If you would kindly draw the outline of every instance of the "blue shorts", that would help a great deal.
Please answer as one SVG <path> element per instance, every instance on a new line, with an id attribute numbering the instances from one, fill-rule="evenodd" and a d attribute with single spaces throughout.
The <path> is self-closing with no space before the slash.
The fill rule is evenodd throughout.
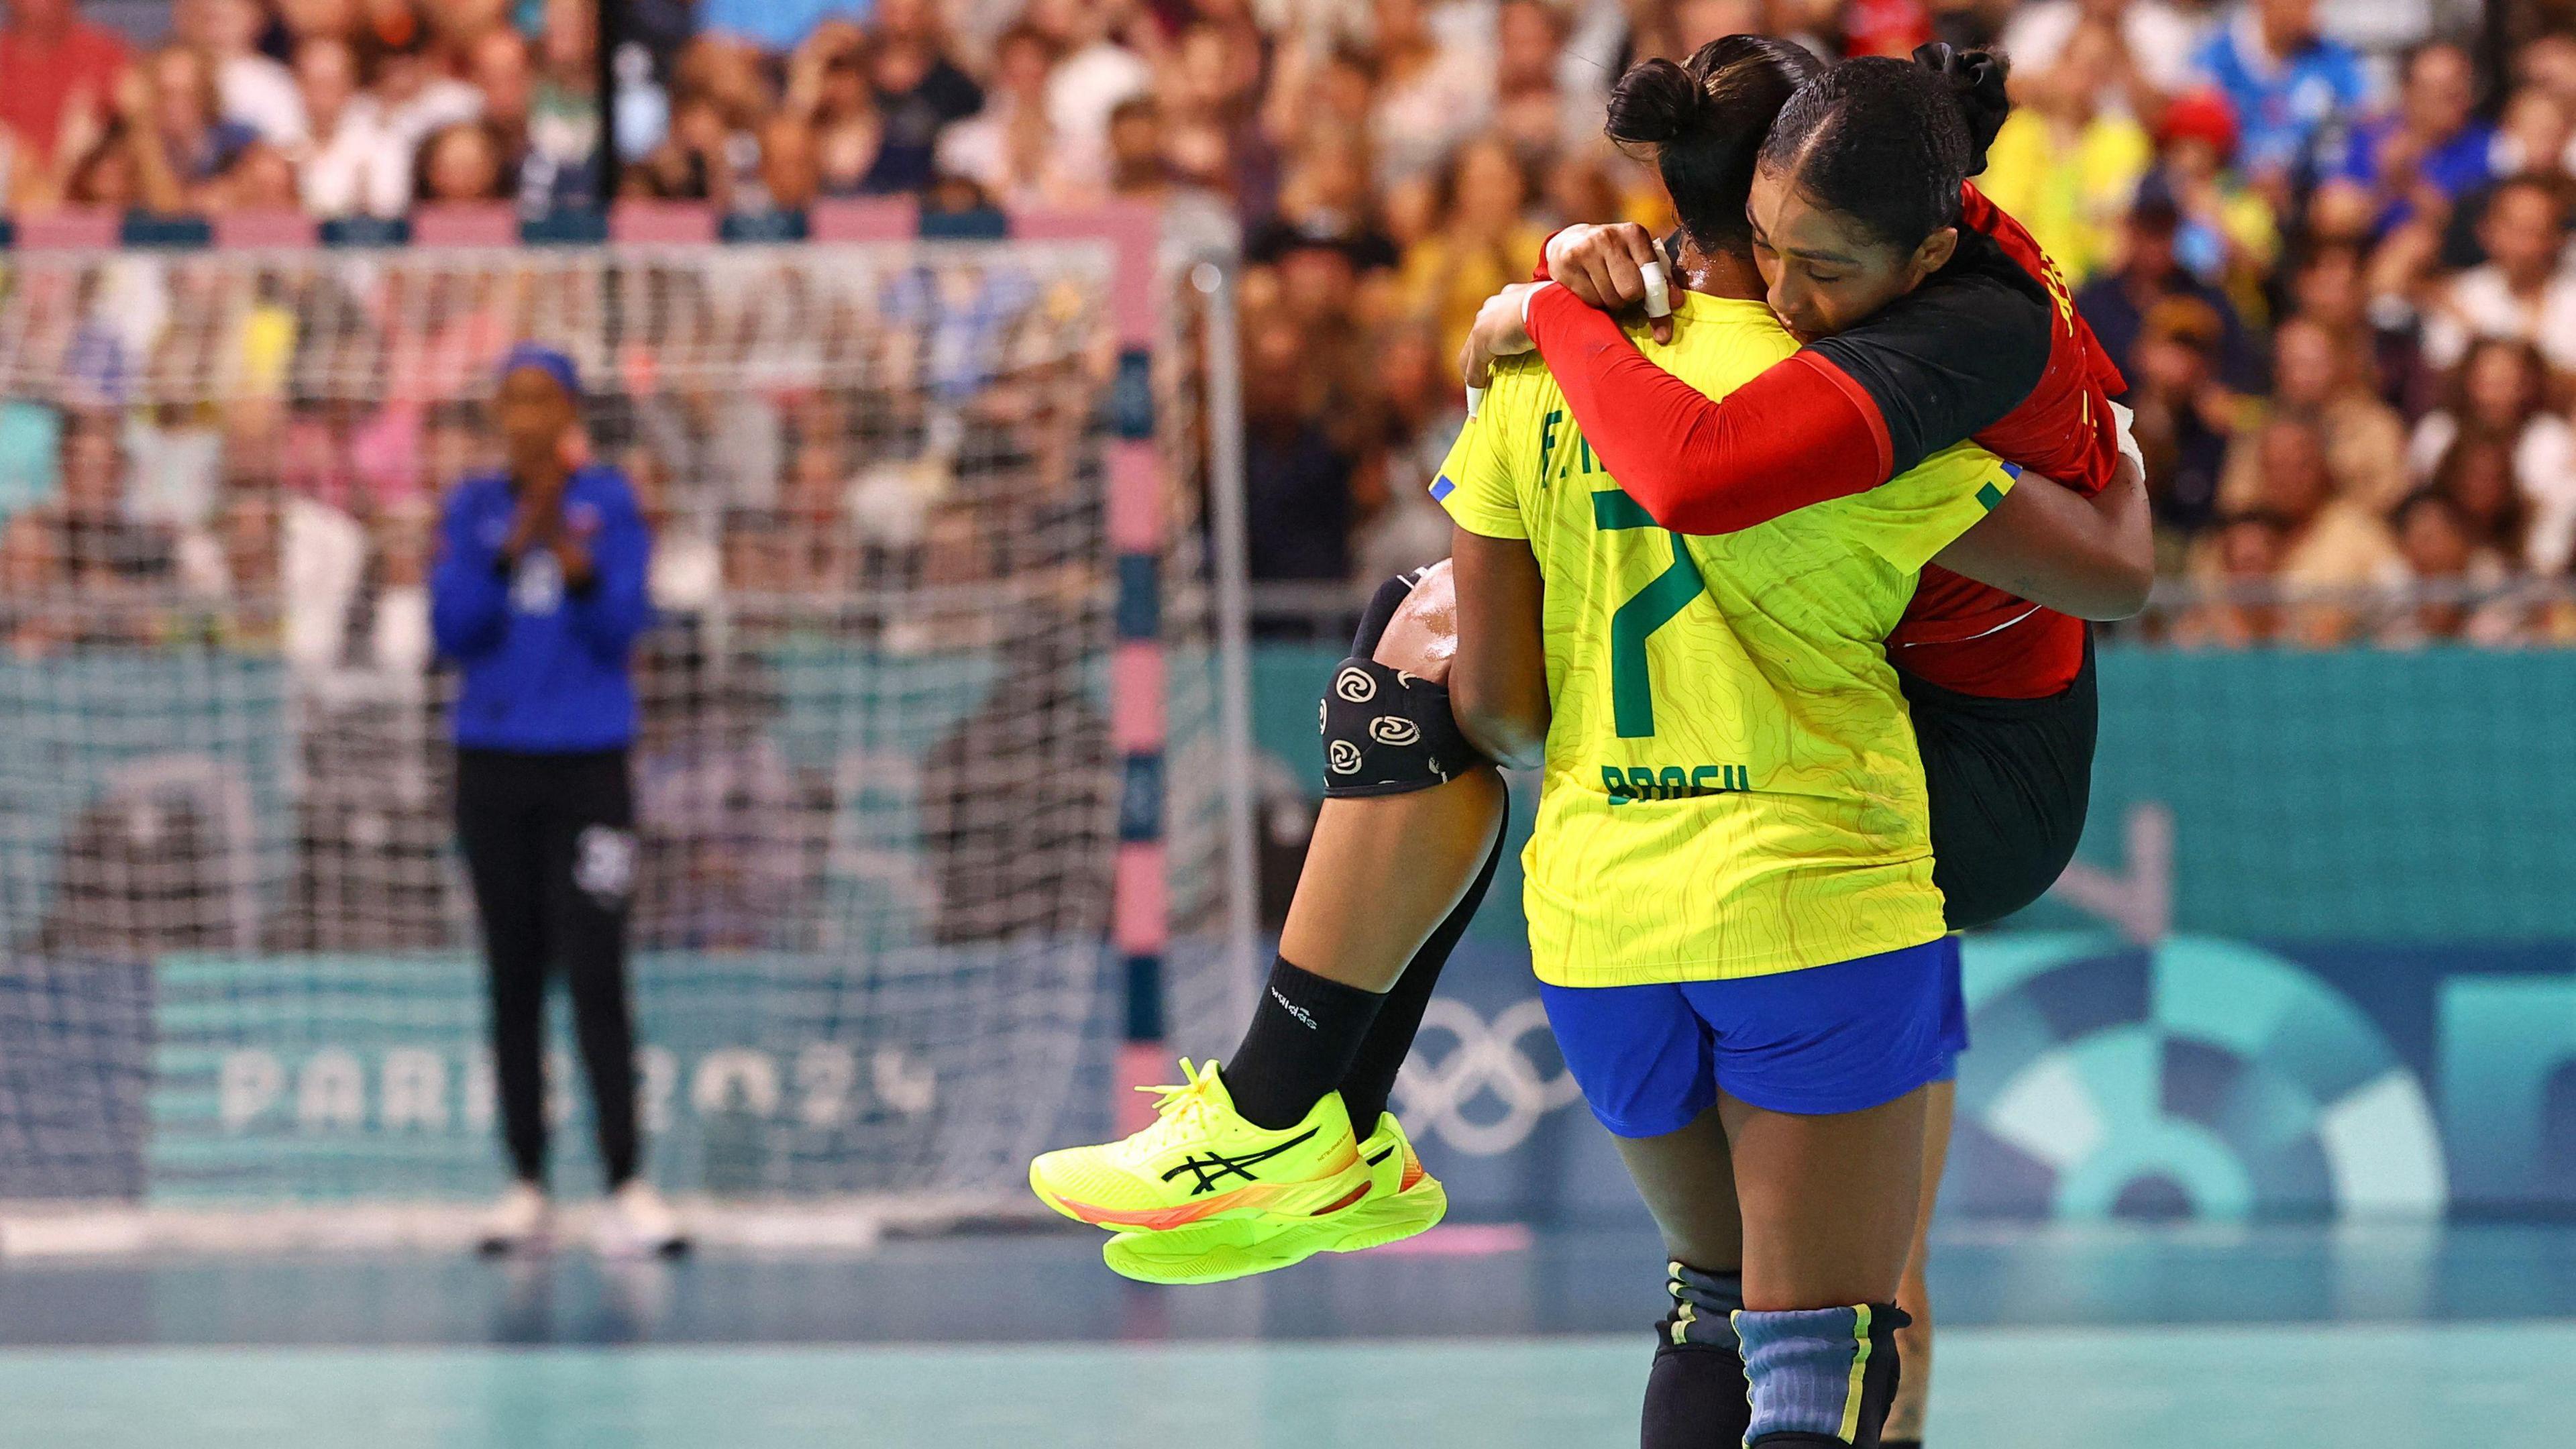
<path id="1" fill-rule="evenodd" d="M 1616 1136 L 1648 1138 L 1680 1130 L 1712 1105 L 1720 1091 L 1759 1108 L 1802 1115 L 1842 1114 L 1883 1104 L 1939 1078 L 1951 1064 L 1957 952 L 1947 939 L 1827 966 L 1738 979 L 1592 988 L 1541 986 L 1544 1005 L 1563 1057 L 1597 1119 Z"/>
<path id="2" fill-rule="evenodd" d="M 1956 1079 L 1959 1056 L 1967 1050 L 1970 1042 L 1964 996 L 1961 937 L 1952 933 L 1938 943 L 1944 950 L 1944 992 L 1942 1034 L 1943 1068 L 1934 1081 L 1950 1081 Z"/>

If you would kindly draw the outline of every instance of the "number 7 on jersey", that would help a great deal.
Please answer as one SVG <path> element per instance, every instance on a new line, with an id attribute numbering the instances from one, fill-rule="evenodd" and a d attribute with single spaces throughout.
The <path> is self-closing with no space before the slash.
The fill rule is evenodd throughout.
<path id="1" fill-rule="evenodd" d="M 1703 579 L 1682 535 L 1666 531 L 1672 545 L 1673 563 L 1613 611 L 1611 630 L 1611 671 L 1616 734 L 1621 738 L 1643 738 L 1655 735 L 1652 687 L 1646 647 L 1648 637 L 1676 617 L 1703 589 Z M 1601 531 L 1658 528 L 1652 516 L 1621 490 L 1592 492 L 1594 524 Z"/>

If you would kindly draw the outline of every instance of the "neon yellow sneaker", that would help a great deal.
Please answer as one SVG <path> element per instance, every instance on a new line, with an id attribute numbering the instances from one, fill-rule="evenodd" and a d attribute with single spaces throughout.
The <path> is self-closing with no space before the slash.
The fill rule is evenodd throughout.
<path id="1" fill-rule="evenodd" d="M 1355 1252 L 1412 1237 L 1439 1222 L 1447 1209 L 1446 1189 L 1425 1170 L 1396 1117 L 1384 1113 L 1360 1149 L 1372 1172 L 1369 1195 L 1340 1211 L 1327 1214 L 1216 1219 L 1158 1232 L 1120 1232 L 1104 1246 L 1104 1262 L 1122 1276 L 1153 1283 L 1212 1283 L 1288 1267 L 1322 1251 Z"/>
<path id="2" fill-rule="evenodd" d="M 1372 1180 L 1338 1093 L 1325 1096 L 1296 1126 L 1278 1130 L 1262 1128 L 1237 1113 L 1213 1060 L 1198 1068 L 1183 1058 L 1184 1084 L 1146 1089 L 1161 1093 L 1156 1124 L 1117 1142 L 1045 1152 L 1030 1164 L 1030 1185 L 1042 1202 L 1072 1218 L 1115 1230 L 1166 1230 L 1197 1222 L 1262 1214 L 1294 1217 L 1343 1209 L 1369 1195 Z"/>

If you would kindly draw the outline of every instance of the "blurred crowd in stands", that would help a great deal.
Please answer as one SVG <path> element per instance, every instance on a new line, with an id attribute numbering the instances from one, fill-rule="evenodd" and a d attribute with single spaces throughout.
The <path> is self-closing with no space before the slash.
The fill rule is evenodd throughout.
<path id="1" fill-rule="evenodd" d="M 423 203 L 504 202 L 531 216 L 629 198 L 688 199 L 746 218 L 798 212 L 825 198 L 912 195 L 941 211 L 1155 200 L 1182 238 L 1243 246 L 1243 394 L 1254 579 L 1285 594 L 1379 576 L 1445 552 L 1447 524 L 1422 490 L 1463 413 L 1453 356 L 1480 301 L 1530 270 L 1550 229 L 1573 221 L 1668 218 L 1651 173 L 1600 138 L 1605 91 L 1624 64 L 1743 29 L 1790 35 L 1827 56 L 1905 52 L 1931 38 L 2004 50 L 2017 106 L 1979 183 L 2041 238 L 2129 378 L 2170 578 L 2202 589 L 2156 625 L 2177 641 L 2214 645 L 2576 639 L 2576 613 L 2556 597 L 2576 552 L 2576 275 L 2566 234 L 2576 174 L 2576 11 L 2561 0 L 2234 0 L 719 0 L 630 0 L 604 66 L 594 0 L 178 0 L 166 8 L 7 0 L 0 30 L 0 179 L 14 217 L 80 207 L 163 213 L 298 208 L 330 217 L 395 216 Z M 130 420 L 62 414 L 43 424 L 0 416 L 0 583 L 40 578 L 72 556 L 124 569 L 155 484 L 180 464 L 136 448 Z M 225 494 L 202 503 L 181 568 L 247 567 L 292 501 Z M 419 499 L 354 510 L 386 574 L 417 576 Z M 833 550 L 829 501 L 716 550 L 810 559 Z M 794 436 L 767 448 L 780 496 L 800 496 Z"/>

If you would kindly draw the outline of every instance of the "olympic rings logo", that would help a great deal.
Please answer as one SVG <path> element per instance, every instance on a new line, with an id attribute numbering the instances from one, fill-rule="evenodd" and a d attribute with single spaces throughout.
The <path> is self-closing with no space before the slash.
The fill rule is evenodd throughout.
<path id="1" fill-rule="evenodd" d="M 1532 1032 L 1546 1033 L 1548 1027 L 1542 1002 L 1534 996 L 1513 1004 L 1488 1024 L 1475 1009 L 1449 996 L 1437 996 L 1427 1005 L 1422 1030 L 1447 1032 L 1457 1044 L 1445 1057 L 1436 1059 L 1419 1043 L 1401 1072 L 1396 1088 L 1407 1124 L 1419 1133 L 1435 1133 L 1459 1151 L 1478 1156 L 1496 1156 L 1520 1147 L 1546 1114 L 1580 1101 L 1581 1092 L 1571 1073 L 1560 1065 L 1550 1076 L 1519 1044 Z M 1473 1114 L 1466 1109 L 1488 1097 L 1502 1106 L 1499 1118 L 1487 1107 Z"/>

